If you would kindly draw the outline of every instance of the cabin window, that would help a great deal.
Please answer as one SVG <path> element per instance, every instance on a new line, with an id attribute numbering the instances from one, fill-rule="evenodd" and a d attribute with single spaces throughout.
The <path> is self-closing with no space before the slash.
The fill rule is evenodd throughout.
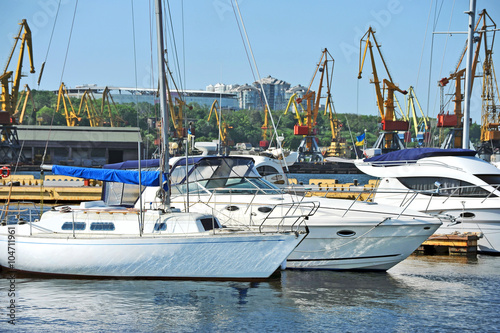
<path id="1" fill-rule="evenodd" d="M 167 224 L 165 222 L 157 223 L 159 222 L 155 223 L 154 227 L 154 231 L 166 231 L 167 229 Z"/>
<path id="2" fill-rule="evenodd" d="M 490 174 L 492 175 L 474 175 L 479 178 L 485 182 L 493 186 L 500 186 L 500 175 L 494 174 Z"/>
<path id="3" fill-rule="evenodd" d="M 204 219 L 200 219 L 200 221 L 205 230 L 206 231 L 211 230 L 217 228 L 221 228 L 219 223 L 217 219 L 215 218 L 202 218 Z"/>
<path id="4" fill-rule="evenodd" d="M 61 230 L 85 230 L 86 226 L 86 223 L 84 222 L 65 222 L 62 226 Z"/>
<path id="5" fill-rule="evenodd" d="M 418 191 L 425 195 L 460 197 L 478 197 L 497 196 L 490 193 L 490 192 L 478 186 L 461 180 L 443 177 L 402 177 L 398 179 L 403 185 L 412 190 Z"/>
<path id="6" fill-rule="evenodd" d="M 114 223 L 110 222 L 93 222 L 95 223 L 91 223 L 90 230 L 95 231 L 113 231 L 115 230 L 115 226 Z"/>
<path id="7" fill-rule="evenodd" d="M 105 185 L 104 196 L 103 200 L 106 204 L 111 206 L 116 205 L 133 206 L 139 197 L 139 185 L 127 184 L 116 182 L 106 182 Z"/>
<path id="8" fill-rule="evenodd" d="M 257 167 L 257 170 L 260 175 L 264 177 L 267 176 L 277 174 L 279 173 L 278 170 L 271 166 L 259 166 L 261 167 Z"/>

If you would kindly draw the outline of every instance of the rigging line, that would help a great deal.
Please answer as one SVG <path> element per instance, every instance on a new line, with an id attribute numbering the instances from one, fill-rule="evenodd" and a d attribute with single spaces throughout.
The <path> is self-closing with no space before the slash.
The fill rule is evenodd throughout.
<path id="1" fill-rule="evenodd" d="M 38 83 L 38 87 L 39 87 L 44 66 L 48 58 L 48 56 L 50 48 L 54 33 L 58 16 L 59 11 L 61 2 L 61 0 L 59 0 L 54 21 L 54 23 L 48 45 L 46 54 L 39 77 Z"/>
<path id="2" fill-rule="evenodd" d="M 61 76 L 59 83 L 62 83 L 63 81 L 63 77 L 67 60 L 67 59 L 69 52 L 70 44 L 76 16 L 78 1 L 79 0 L 76 0 L 74 12 L 71 26 L 70 31 L 67 48 L 66 51 L 65 57 L 63 62 L 63 66 Z"/>
<path id="3" fill-rule="evenodd" d="M 68 39 L 68 43 L 67 47 L 64 61 L 60 79 L 60 84 L 62 84 L 62 80 L 64 73 L 66 63 L 69 51 L 70 43 L 76 16 L 77 8 L 78 4 L 78 0 L 76 0 L 75 5 L 75 7 L 73 15 L 72 22 L 70 30 L 70 34 Z M 45 162 L 46 154 L 48 149 L 48 145 L 52 133 L 52 129 L 55 116 L 55 111 L 52 116 L 50 127 L 47 138 L 45 146 L 43 155 L 41 160 L 41 164 L 42 166 Z"/>
<path id="4" fill-rule="evenodd" d="M 432 0 L 429 8 L 428 19 L 427 17 L 426 27 L 424 35 L 424 40 L 421 53 L 419 65 L 417 73 L 417 77 L 415 85 L 415 89 L 418 90 L 418 84 L 423 57 L 426 42 L 426 38 L 429 25 L 430 17 L 432 10 Z"/>
<path id="5" fill-rule="evenodd" d="M 183 72 L 184 84 L 184 88 L 188 87 L 187 86 L 186 79 L 186 64 L 185 45 L 185 32 L 184 13 L 184 2 L 185 1 L 181 0 L 181 8 L 182 28 L 182 41 L 183 61 Z"/>
<path id="6" fill-rule="evenodd" d="M 171 37 L 174 50 L 174 62 L 177 68 L 178 78 L 180 89 L 183 90 L 184 88 L 183 86 L 181 72 L 180 67 L 180 63 L 178 55 L 175 36 L 174 31 L 173 22 L 170 7 L 169 1 L 167 0 L 166 3 L 167 3 L 166 7 L 168 8 L 168 15 L 170 23 L 171 29 L 171 34 L 169 34 Z M 181 99 L 183 98 L 182 94 L 179 94 L 179 98 Z"/>
<path id="7" fill-rule="evenodd" d="M 233 11 L 237 25 L 240 34 L 241 40 L 242 38 L 244 48 L 250 67 L 254 81 L 257 81 L 255 73 L 252 65 L 247 47 L 247 46 L 244 41 L 244 37 L 241 28 L 240 23 L 238 19 L 237 14 L 233 3 L 231 0 L 231 6 L 232 4 Z"/>
<path id="8" fill-rule="evenodd" d="M 271 120 L 273 127 L 274 132 L 275 132 L 277 136 L 277 130 L 268 101 L 262 82 L 258 68 L 255 59 L 244 23 L 241 13 L 239 9 L 238 1 L 234 0 L 236 5 L 239 16 L 246 39 L 248 46 L 253 62 L 257 75 L 259 79 L 258 81 L 260 85 L 265 102 L 269 112 L 269 116 Z M 283 162 L 285 158 L 281 145 L 281 142 L 277 139 L 277 147 L 281 152 Z M 287 172 L 289 172 L 288 165 L 287 163 L 284 163 Z"/>
<path id="9" fill-rule="evenodd" d="M 137 60 L 135 36 L 135 15 L 133 3 L 133 0 L 130 0 L 131 4 L 132 26 L 132 37 L 133 45 L 134 67 L 134 73 L 135 85 L 136 91 L 138 87 L 137 70 Z M 136 92 L 134 95 L 136 103 L 135 104 L 136 112 L 137 116 L 136 120 L 137 122 L 137 126 L 139 129 L 139 122 L 138 101 L 138 97 Z"/>

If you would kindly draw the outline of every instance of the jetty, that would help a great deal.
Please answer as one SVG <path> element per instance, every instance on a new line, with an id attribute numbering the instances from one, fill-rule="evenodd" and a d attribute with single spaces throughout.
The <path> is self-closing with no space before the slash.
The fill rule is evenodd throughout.
<path id="1" fill-rule="evenodd" d="M 75 202 L 100 200 L 102 191 L 102 182 L 93 180 L 64 176 L 45 176 L 43 180 L 35 178 L 33 175 L 10 175 L 12 176 L 0 179 L 0 200 L 7 201 L 30 201 L 37 202 L 41 201 L 58 202 Z"/>

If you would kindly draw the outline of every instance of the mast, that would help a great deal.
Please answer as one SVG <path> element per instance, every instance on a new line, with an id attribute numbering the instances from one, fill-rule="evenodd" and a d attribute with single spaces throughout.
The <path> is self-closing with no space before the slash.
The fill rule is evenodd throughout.
<path id="1" fill-rule="evenodd" d="M 476 0 L 470 0 L 470 10 L 464 13 L 469 15 L 468 33 L 467 52 L 466 72 L 465 83 L 465 100 L 464 104 L 463 127 L 463 135 L 462 148 L 469 149 L 469 131 L 470 123 L 469 125 L 470 111 L 471 83 L 474 74 L 471 73 L 472 67 L 472 57 L 473 53 L 472 50 L 473 46 L 475 14 Z"/>
<path id="2" fill-rule="evenodd" d="M 161 0 L 155 0 L 155 7 L 157 35 L 158 68 L 159 74 L 160 106 L 161 110 L 162 128 L 162 142 L 163 150 L 161 153 L 161 174 L 169 172 L 169 159 L 168 144 L 169 130 L 168 126 L 169 122 L 168 113 L 168 107 L 166 95 L 166 75 L 164 63 L 164 47 L 163 40 L 162 11 Z M 163 194 L 163 203 L 166 210 L 170 209 L 170 198 L 167 192 Z M 163 190 L 163 185 L 161 181 L 160 186 Z"/>

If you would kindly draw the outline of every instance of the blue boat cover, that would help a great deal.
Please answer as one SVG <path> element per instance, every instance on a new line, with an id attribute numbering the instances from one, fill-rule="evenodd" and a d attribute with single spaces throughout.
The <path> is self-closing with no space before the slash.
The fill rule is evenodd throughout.
<path id="1" fill-rule="evenodd" d="M 52 173 L 56 175 L 63 175 L 77 177 L 87 179 L 92 179 L 111 182 L 117 182 L 129 184 L 139 185 L 139 174 L 137 171 L 125 170 L 101 169 L 87 168 L 53 165 L 52 168 Z M 160 182 L 160 171 L 141 171 L 141 184 L 144 186 L 159 186 Z M 163 174 L 162 180 L 167 179 L 167 175 Z M 163 181 L 164 187 L 167 182 Z"/>
<path id="2" fill-rule="evenodd" d="M 138 160 L 129 160 L 131 161 L 126 161 L 118 163 L 111 164 L 107 164 L 102 167 L 105 169 L 138 169 L 139 165 Z M 158 168 L 160 165 L 160 160 L 158 159 L 150 159 L 148 160 L 141 160 L 141 168 Z"/>
<path id="3" fill-rule="evenodd" d="M 406 161 L 404 162 L 415 161 L 424 157 L 445 156 L 474 156 L 478 153 L 474 150 L 465 149 L 457 148 L 450 149 L 428 148 L 414 148 L 412 149 L 405 149 L 393 151 L 388 153 L 376 156 L 369 158 L 363 160 L 366 162 L 389 162 Z"/>

